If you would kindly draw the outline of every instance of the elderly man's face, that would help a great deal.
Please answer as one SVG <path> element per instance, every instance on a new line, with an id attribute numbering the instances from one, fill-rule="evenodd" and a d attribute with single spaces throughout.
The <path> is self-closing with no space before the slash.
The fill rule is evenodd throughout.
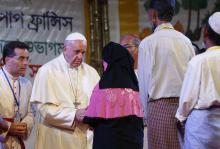
<path id="1" fill-rule="evenodd" d="M 81 65 L 81 64 L 83 60 L 84 55 L 86 51 L 87 46 L 86 41 L 79 40 L 75 40 L 73 41 L 68 41 L 65 45 L 64 50 L 64 54 L 65 58 L 70 65 L 71 68 L 75 68 Z"/>

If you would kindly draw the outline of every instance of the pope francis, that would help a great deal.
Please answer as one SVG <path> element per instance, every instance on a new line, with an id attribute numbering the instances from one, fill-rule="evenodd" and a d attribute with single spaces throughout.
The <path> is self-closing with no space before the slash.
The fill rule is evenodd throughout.
<path id="1" fill-rule="evenodd" d="M 67 36 L 64 43 L 63 53 L 61 55 L 42 66 L 39 70 L 36 76 L 33 87 L 31 98 L 32 103 L 36 104 L 37 108 L 37 127 L 35 149 L 87 149 L 91 148 L 92 144 L 92 133 L 88 130 L 88 126 L 82 123 L 82 118 L 84 117 L 85 109 L 87 106 L 93 89 L 95 85 L 96 85 L 100 78 L 96 70 L 90 66 L 83 62 L 83 57 L 86 51 L 87 45 L 86 38 L 82 34 L 75 32 Z"/>

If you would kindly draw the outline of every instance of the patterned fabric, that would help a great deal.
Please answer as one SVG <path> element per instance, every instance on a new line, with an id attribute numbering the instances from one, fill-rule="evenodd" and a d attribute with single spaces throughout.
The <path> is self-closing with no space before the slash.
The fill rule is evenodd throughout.
<path id="1" fill-rule="evenodd" d="M 25 146 L 24 142 L 21 137 L 17 136 L 15 136 L 18 141 L 20 145 L 20 147 L 21 149 L 25 149 Z M 2 118 L 5 120 L 12 123 L 13 121 L 14 123 L 14 119 L 10 118 Z M 12 138 L 8 138 L 8 139 L 12 141 Z M 7 149 L 7 146 L 3 147 L 5 148 L 6 147 Z M 14 149 L 14 147 L 11 148 Z M 15 81 L 14 80 L 14 82 L 15 82 Z M 8 140 L 8 142 L 9 142 L 9 141 Z M 10 146 L 10 143 L 9 144 Z"/>
<path id="2" fill-rule="evenodd" d="M 180 149 L 180 145 L 179 145 L 177 132 L 175 116 L 176 111 L 178 107 L 178 98 L 161 98 L 161 99 L 153 101 L 148 103 L 148 120 L 147 118 L 148 126 L 147 124 L 148 132 L 148 136 L 147 134 L 148 140 L 148 149 Z"/>
<path id="3" fill-rule="evenodd" d="M 132 115 L 136 115 L 138 117 L 143 117 L 143 111 L 141 105 L 140 97 L 138 92 L 131 89 L 125 88 L 117 88 L 103 89 L 99 89 L 99 85 L 97 84 L 92 94 L 89 106 L 87 110 L 86 115 L 87 117 L 100 118 L 115 118 L 128 116 Z"/>

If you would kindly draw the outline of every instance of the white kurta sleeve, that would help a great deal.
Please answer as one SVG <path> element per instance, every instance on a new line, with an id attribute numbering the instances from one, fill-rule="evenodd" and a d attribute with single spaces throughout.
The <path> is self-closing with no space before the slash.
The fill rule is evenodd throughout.
<path id="1" fill-rule="evenodd" d="M 201 74 L 201 66 L 197 65 L 191 65 L 191 63 L 190 62 L 186 73 L 184 78 L 183 85 L 181 91 L 180 97 L 179 106 L 177 110 L 176 117 L 178 119 L 182 122 L 182 121 L 186 120 L 189 114 L 195 106 L 196 102 L 197 103 L 199 96 L 199 90 Z"/>
<path id="2" fill-rule="evenodd" d="M 26 90 L 28 91 L 28 95 L 27 99 L 28 101 L 28 105 L 27 109 L 28 108 L 26 116 L 25 116 L 21 122 L 25 123 L 27 124 L 28 136 L 29 136 L 33 127 L 34 123 L 33 109 L 32 109 L 30 101 L 31 93 L 32 89 L 32 85 L 33 84 L 29 83 L 28 82 Z"/>
<path id="3" fill-rule="evenodd" d="M 28 136 L 29 136 L 33 127 L 34 123 L 33 110 L 31 106 L 30 99 L 31 94 L 32 90 L 32 86 L 31 82 L 28 81 L 25 86 L 26 87 L 25 89 L 27 94 L 25 94 L 26 96 L 26 106 L 28 106 L 24 108 L 27 108 L 27 112 L 21 122 L 25 123 L 27 124 Z"/>
<path id="4" fill-rule="evenodd" d="M 27 124 L 28 136 L 30 135 L 32 129 L 34 124 L 33 111 L 30 105 L 30 102 L 28 108 L 28 113 L 27 114 L 21 122 L 23 122 Z"/>
<path id="5" fill-rule="evenodd" d="M 144 111 L 144 122 L 146 125 L 147 115 L 147 103 L 149 99 L 148 94 L 149 75 L 149 73 L 148 73 L 150 65 L 149 60 L 149 49 L 147 49 L 145 45 L 141 45 L 139 46 L 138 61 L 138 78 L 139 86 L 140 96 L 142 104 Z"/>
<path id="6" fill-rule="evenodd" d="M 75 116 L 76 111 L 77 110 L 72 107 L 65 107 L 60 105 L 60 106 L 53 104 L 50 103 L 46 104 L 38 104 L 38 109 L 41 115 L 44 119 L 44 120 L 47 124 L 61 128 L 73 129 Z"/>

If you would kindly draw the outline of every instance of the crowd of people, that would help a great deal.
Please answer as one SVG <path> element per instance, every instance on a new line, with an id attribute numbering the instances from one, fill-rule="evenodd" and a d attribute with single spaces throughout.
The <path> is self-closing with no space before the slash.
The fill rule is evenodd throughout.
<path id="1" fill-rule="evenodd" d="M 137 35 L 129 34 L 122 37 L 120 43 L 110 42 L 103 49 L 102 58 L 104 71 L 100 76 L 94 68 L 82 61 L 87 49 L 87 41 L 84 35 L 77 32 L 71 33 L 65 38 L 63 52 L 56 58 L 43 65 L 37 73 L 33 84 L 25 77 L 29 56 L 28 47 L 23 41 L 13 41 L 6 44 L 3 49 L 3 65 L 0 70 L 0 149 L 25 149 L 32 129 L 35 128 L 33 149 L 141 149 L 220 149 L 220 37 L 220 12 L 216 12 L 211 15 L 203 29 L 204 42 L 207 50 L 203 53 L 195 56 L 195 50 L 189 38 L 174 29 L 171 23 L 174 13 L 174 4 L 163 0 L 156 0 L 151 3 L 151 21 L 155 31 L 141 41 Z M 147 129 L 147 137 L 144 137 L 144 129 Z"/>

